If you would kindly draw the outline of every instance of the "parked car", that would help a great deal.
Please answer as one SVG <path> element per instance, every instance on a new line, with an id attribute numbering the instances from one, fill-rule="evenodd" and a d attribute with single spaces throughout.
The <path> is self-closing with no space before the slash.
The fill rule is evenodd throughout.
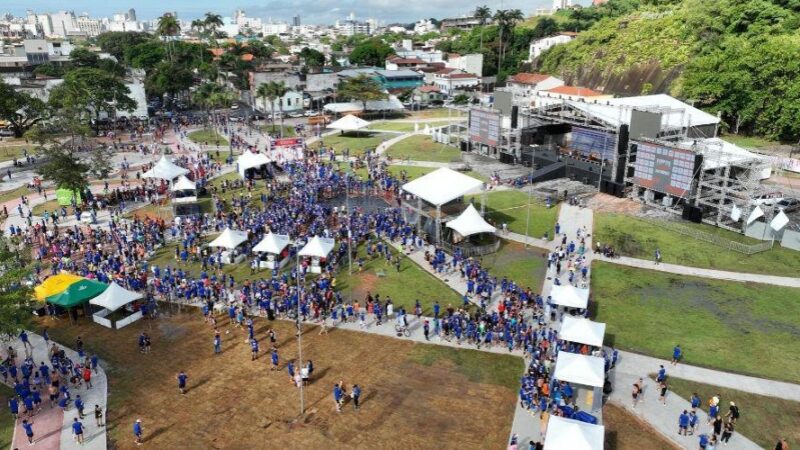
<path id="1" fill-rule="evenodd" d="M 290 112 L 289 114 L 288 112 L 288 117 L 293 118 L 300 118 L 304 117 L 304 114 L 301 112 Z"/>
<path id="2" fill-rule="evenodd" d="M 777 206 L 787 212 L 792 211 L 800 207 L 800 200 L 793 198 L 788 198 L 788 197 L 780 200 L 777 204 Z"/>

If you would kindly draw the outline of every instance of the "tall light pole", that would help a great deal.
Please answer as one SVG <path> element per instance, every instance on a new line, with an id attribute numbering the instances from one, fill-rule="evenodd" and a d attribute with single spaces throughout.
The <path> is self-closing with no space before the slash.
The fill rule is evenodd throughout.
<path id="1" fill-rule="evenodd" d="M 298 370 L 302 370 L 303 361 L 302 356 L 302 340 L 301 311 L 301 283 L 300 279 L 301 275 L 300 256 L 300 248 L 299 241 L 296 241 L 295 245 L 296 253 L 297 287 L 297 314 L 296 321 L 298 350 Z M 304 383 L 301 376 L 300 391 L 300 416 L 304 415 Z"/>

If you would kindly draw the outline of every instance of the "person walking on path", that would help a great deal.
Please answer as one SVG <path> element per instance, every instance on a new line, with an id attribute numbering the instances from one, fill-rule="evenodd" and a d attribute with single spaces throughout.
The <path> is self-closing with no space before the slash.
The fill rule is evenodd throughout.
<path id="1" fill-rule="evenodd" d="M 21 426 L 22 426 L 24 430 L 28 440 L 29 445 L 34 445 L 34 432 L 32 427 L 33 423 L 34 422 L 30 422 L 26 419 L 24 419 Z"/>
<path id="2" fill-rule="evenodd" d="M 729 421 L 725 423 L 722 433 L 720 441 L 721 442 L 726 445 L 727 445 L 734 431 L 734 424 L 733 422 L 729 420 Z"/>
<path id="3" fill-rule="evenodd" d="M 258 359 L 259 353 L 259 346 L 258 341 L 254 338 L 253 337 L 250 341 L 251 349 L 251 361 L 254 361 Z"/>
<path id="4" fill-rule="evenodd" d="M 101 407 L 97 404 L 96 403 L 94 411 L 94 415 L 96 420 L 97 427 L 102 427 L 103 425 L 103 411 Z"/>
<path id="5" fill-rule="evenodd" d="M 729 419 L 730 422 L 735 424 L 739 417 L 740 413 L 739 414 L 739 409 L 733 401 L 730 402 L 729 410 L 725 417 Z"/>
<path id="6" fill-rule="evenodd" d="M 641 393 L 641 389 L 638 383 L 634 383 L 633 385 L 632 394 L 632 407 L 635 408 L 637 404 L 640 399 L 639 398 Z"/>
<path id="7" fill-rule="evenodd" d="M 278 369 L 279 359 L 278 351 L 277 348 L 273 347 L 271 353 L 271 370 L 273 371 Z"/>
<path id="8" fill-rule="evenodd" d="M 662 257 L 661 253 L 660 248 L 656 248 L 654 257 L 655 263 L 655 265 L 659 265 L 661 261 Z"/>
<path id="9" fill-rule="evenodd" d="M 134 424 L 133 427 L 134 441 L 137 445 L 141 445 L 142 443 L 143 425 L 142 427 L 141 419 L 137 419 Z"/>
<path id="10" fill-rule="evenodd" d="M 341 413 L 341 407 L 343 400 L 343 392 L 339 385 L 340 384 L 335 384 L 333 390 L 333 395 L 335 402 L 336 411 Z"/>
<path id="11" fill-rule="evenodd" d="M 660 392 L 660 396 L 659 399 L 662 403 L 665 407 L 666 405 L 666 397 L 668 389 L 668 386 L 665 381 L 662 381 L 659 385 Z"/>
<path id="12" fill-rule="evenodd" d="M 186 391 L 186 384 L 188 377 L 188 375 L 182 370 L 176 377 L 176 378 L 178 382 L 178 389 L 179 387 L 180 394 L 185 395 Z"/>
<path id="13" fill-rule="evenodd" d="M 671 364 L 675 366 L 677 366 L 678 362 L 679 362 L 682 356 L 682 350 L 680 346 L 681 345 L 676 345 L 673 350 L 673 352 Z"/>
<path id="14" fill-rule="evenodd" d="M 217 354 L 221 353 L 221 336 L 219 331 L 215 329 L 214 344 L 214 353 Z"/>
<path id="15" fill-rule="evenodd" d="M 79 418 L 82 419 L 84 418 L 84 411 L 85 405 L 83 401 L 80 396 L 81 395 L 77 395 L 75 400 L 74 403 L 78 413 Z"/>
<path id="16" fill-rule="evenodd" d="M 678 434 L 681 435 L 687 436 L 688 434 L 689 420 L 689 416 L 686 410 L 683 411 L 679 416 L 678 422 L 679 426 Z"/>
<path id="17" fill-rule="evenodd" d="M 77 443 L 81 444 L 85 443 L 84 442 L 84 427 L 77 417 L 73 419 L 72 428 L 73 434 Z"/>
<path id="18" fill-rule="evenodd" d="M 25 330 L 22 330 L 19 335 L 19 338 L 22 343 L 26 353 L 26 356 L 30 357 L 33 350 L 33 347 L 29 340 L 29 338 Z"/>

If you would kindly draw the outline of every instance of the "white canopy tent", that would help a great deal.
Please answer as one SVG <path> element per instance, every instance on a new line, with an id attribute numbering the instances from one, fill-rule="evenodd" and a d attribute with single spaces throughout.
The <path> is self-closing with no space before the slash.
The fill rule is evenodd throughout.
<path id="1" fill-rule="evenodd" d="M 218 237 L 208 244 L 211 247 L 221 247 L 229 250 L 233 250 L 247 240 L 247 233 L 243 231 L 229 229 L 227 227 Z"/>
<path id="2" fill-rule="evenodd" d="M 544 444 L 544 450 L 603 450 L 604 446 L 604 426 L 591 424 L 561 417 L 552 415 L 549 419 Z"/>
<path id="3" fill-rule="evenodd" d="M 589 290 L 585 289 L 577 288 L 571 285 L 553 285 L 550 294 L 553 303 L 567 307 L 585 309 L 588 304 Z"/>
<path id="4" fill-rule="evenodd" d="M 356 131 L 366 127 L 370 125 L 370 122 L 362 119 L 351 114 L 345 116 L 326 126 L 326 128 L 338 130 L 343 131 Z"/>
<path id="5" fill-rule="evenodd" d="M 103 308 L 93 315 L 93 321 L 106 327 L 119 329 L 142 318 L 142 314 L 141 310 L 135 312 L 122 319 L 112 322 L 107 316 L 125 306 L 144 297 L 142 294 L 132 291 L 123 288 L 113 281 L 104 292 L 98 296 L 90 300 L 90 304 Z"/>
<path id="6" fill-rule="evenodd" d="M 558 354 L 556 365 L 553 377 L 558 380 L 586 386 L 597 387 L 603 387 L 605 379 L 605 358 L 561 351 Z"/>
<path id="7" fill-rule="evenodd" d="M 321 269 L 320 260 L 326 258 L 333 249 L 335 245 L 335 240 L 333 239 L 315 236 L 298 252 L 298 256 L 303 257 L 308 257 L 312 258 L 312 262 L 310 270 L 313 273 L 321 273 Z"/>
<path id="8" fill-rule="evenodd" d="M 390 95 L 387 99 L 381 100 L 371 100 L 366 102 L 366 111 L 384 111 L 403 110 L 406 108 L 399 99 L 394 95 Z M 364 111 L 364 105 L 360 102 L 343 102 L 339 103 L 332 103 L 326 104 L 323 108 L 324 110 L 336 113 L 359 112 Z"/>
<path id="9" fill-rule="evenodd" d="M 247 150 L 242 155 L 237 158 L 237 162 L 238 172 L 241 177 L 245 179 L 245 174 L 247 170 L 260 167 L 270 163 L 272 161 L 267 156 L 261 153 L 257 153 L 255 154 Z"/>
<path id="10" fill-rule="evenodd" d="M 414 180 L 402 186 L 403 191 L 418 197 L 427 202 L 436 206 L 440 206 L 465 195 L 477 193 L 482 190 L 484 183 L 481 181 L 448 168 L 440 168 L 428 174 Z"/>
<path id="11" fill-rule="evenodd" d="M 606 324 L 592 321 L 584 318 L 577 318 L 570 316 L 564 316 L 559 332 L 559 338 L 564 340 L 598 347 L 602 347 L 606 326 Z"/>
<path id="12" fill-rule="evenodd" d="M 455 219 L 445 225 L 464 237 L 481 233 L 493 233 L 497 230 L 495 227 L 486 222 L 471 203 L 464 212 Z"/>
<path id="13" fill-rule="evenodd" d="M 180 196 L 176 195 L 173 199 L 173 203 L 192 203 L 197 201 L 196 184 L 185 176 L 181 175 L 173 185 L 171 191 L 175 193 L 179 193 Z"/>
<path id="14" fill-rule="evenodd" d="M 253 253 L 265 254 L 266 260 L 260 261 L 259 266 L 263 268 L 274 269 L 282 265 L 286 262 L 286 258 L 282 259 L 279 257 L 290 243 L 290 237 L 287 235 L 280 235 L 270 232 L 252 249 Z"/>
<path id="15" fill-rule="evenodd" d="M 164 155 L 151 169 L 142 174 L 142 178 L 152 178 L 165 180 L 171 182 L 176 178 L 182 175 L 189 173 L 189 170 L 175 164 Z"/>

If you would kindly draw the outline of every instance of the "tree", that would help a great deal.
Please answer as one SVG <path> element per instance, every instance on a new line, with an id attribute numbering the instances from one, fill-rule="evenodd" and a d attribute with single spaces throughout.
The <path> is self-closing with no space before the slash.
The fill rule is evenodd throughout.
<path id="1" fill-rule="evenodd" d="M 126 49 L 147 41 L 153 40 L 153 36 L 149 33 L 137 32 L 107 32 L 100 34 L 97 38 L 97 43 L 100 47 L 102 51 L 110 54 L 115 57 L 118 61 L 123 61 Z"/>
<path id="2" fill-rule="evenodd" d="M 69 148 L 54 142 L 49 145 L 40 147 L 39 151 L 44 157 L 44 163 L 35 170 L 44 180 L 52 182 L 58 188 L 66 188 L 76 192 L 82 192 L 89 187 L 88 175 L 91 169 L 89 164 L 85 163 Z"/>
<path id="3" fill-rule="evenodd" d="M 120 79 L 99 69 L 87 68 L 82 68 L 71 71 L 65 75 L 63 83 L 52 90 L 50 97 L 50 103 L 54 108 L 77 112 L 81 120 L 88 122 L 94 131 L 98 134 L 100 114 L 105 113 L 112 118 L 117 111 L 134 111 L 137 102 L 130 98 L 130 91 Z"/>
<path id="4" fill-rule="evenodd" d="M 217 14 L 211 12 L 207 12 L 203 21 L 204 28 L 208 33 L 210 38 L 215 40 L 221 37 L 217 34 L 217 30 L 223 26 L 224 24 L 221 16 Z"/>
<path id="5" fill-rule="evenodd" d="M 461 93 L 456 95 L 453 99 L 453 103 L 457 105 L 465 105 L 469 103 L 471 99 L 467 94 Z"/>
<path id="6" fill-rule="evenodd" d="M 487 20 L 491 18 L 491 10 L 487 5 L 477 7 L 473 13 L 473 15 L 479 22 L 480 32 L 481 36 L 480 41 L 480 48 L 481 54 L 483 51 L 483 45 L 484 25 L 486 24 Z"/>
<path id="7" fill-rule="evenodd" d="M 272 124 L 272 132 L 275 132 L 274 112 L 274 107 L 276 100 L 278 103 L 279 109 L 281 113 L 281 137 L 283 134 L 283 127 L 282 100 L 289 90 L 283 81 L 269 81 L 258 86 L 256 93 L 257 97 L 269 102 Z"/>
<path id="8" fill-rule="evenodd" d="M 193 74 L 188 68 L 181 64 L 169 61 L 161 61 L 155 68 L 148 72 L 145 81 L 145 87 L 148 93 L 152 95 L 158 95 L 169 94 L 174 97 L 176 95 L 189 89 L 193 83 Z"/>
<path id="9" fill-rule="evenodd" d="M 156 67 L 166 57 L 166 51 L 163 43 L 156 41 L 147 41 L 125 49 L 125 62 L 133 68 L 142 69 L 149 71 Z"/>
<path id="10" fill-rule="evenodd" d="M 19 138 L 33 126 L 44 118 L 47 113 L 47 107 L 41 100 L 26 93 L 17 91 L 7 84 L 2 80 L 0 80 L 0 118 L 8 122 L 12 131 L 14 132 L 15 137 Z"/>
<path id="11" fill-rule="evenodd" d="M 170 13 L 166 13 L 158 19 L 156 30 L 156 34 L 160 36 L 164 41 L 168 43 L 168 53 L 171 59 L 174 56 L 169 53 L 170 46 L 169 43 L 172 42 L 174 37 L 180 34 L 180 25 L 176 17 Z"/>
<path id="12" fill-rule="evenodd" d="M 32 269 L 28 262 L 30 252 L 18 247 L 17 243 L 11 238 L 4 236 L 0 236 L 0 284 L 0 336 L 13 336 L 26 326 L 31 315 L 31 311 L 27 307 L 32 297 L 32 289 L 26 285 L 25 281 L 31 279 Z"/>
<path id="13" fill-rule="evenodd" d="M 384 90 L 381 84 L 373 78 L 365 74 L 362 74 L 355 77 L 348 78 L 342 81 L 338 87 L 338 94 L 343 97 L 348 98 L 352 100 L 361 102 L 363 107 L 363 111 L 367 112 L 367 101 L 385 100 L 389 96 Z"/>
<path id="14" fill-rule="evenodd" d="M 504 36 L 512 36 L 513 30 L 518 22 L 524 20 L 524 16 L 519 9 L 514 9 L 512 10 L 499 10 L 495 12 L 493 19 L 497 24 L 500 32 L 499 37 L 498 73 L 499 72 L 505 55 L 505 48 L 507 44 L 508 38 L 504 42 Z"/>
<path id="15" fill-rule="evenodd" d="M 84 67 L 97 68 L 100 58 L 98 54 L 85 48 L 76 48 L 70 52 L 69 59 L 71 66 L 75 68 L 86 68 Z"/>
<path id="16" fill-rule="evenodd" d="M 389 55 L 393 54 L 394 50 L 379 38 L 372 38 L 363 41 L 355 46 L 349 57 L 350 61 L 354 64 L 369 66 L 383 67 L 386 59 Z"/>
<path id="17" fill-rule="evenodd" d="M 40 65 L 35 68 L 33 72 L 35 76 L 41 76 L 57 78 L 61 78 L 64 74 L 64 70 L 62 66 L 53 64 L 48 62 Z"/>
<path id="18" fill-rule="evenodd" d="M 317 71 L 325 65 L 325 55 L 317 50 L 306 47 L 301 50 L 299 54 L 300 57 L 304 62 L 305 67 L 307 68 L 312 72 Z"/>

